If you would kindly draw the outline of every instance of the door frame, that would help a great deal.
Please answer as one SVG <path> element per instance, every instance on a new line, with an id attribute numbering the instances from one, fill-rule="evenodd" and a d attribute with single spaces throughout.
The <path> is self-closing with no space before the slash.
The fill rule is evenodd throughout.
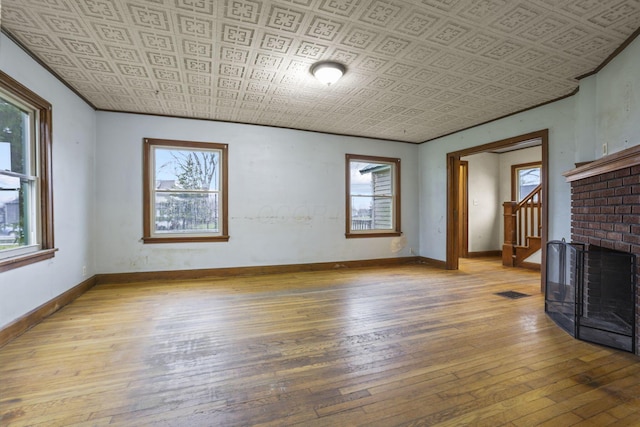
<path id="1" fill-rule="evenodd" d="M 460 216 L 459 221 L 459 232 L 458 236 L 459 248 L 459 257 L 466 258 L 469 254 L 468 248 L 469 244 L 468 239 L 468 167 L 468 161 L 460 161 L 459 172 L 458 195 Z"/>
<path id="2" fill-rule="evenodd" d="M 541 197 L 542 201 L 541 236 L 542 251 L 541 264 L 541 289 L 544 290 L 544 281 L 546 261 L 546 245 L 548 234 L 548 136 L 548 129 L 541 130 L 489 143 L 453 152 L 447 153 L 447 222 L 446 245 L 446 270 L 457 270 L 459 266 L 460 251 L 457 233 L 459 229 L 460 216 L 459 195 L 459 180 L 460 158 L 465 156 L 516 147 L 524 142 L 540 138 L 542 150 L 542 184 Z"/>

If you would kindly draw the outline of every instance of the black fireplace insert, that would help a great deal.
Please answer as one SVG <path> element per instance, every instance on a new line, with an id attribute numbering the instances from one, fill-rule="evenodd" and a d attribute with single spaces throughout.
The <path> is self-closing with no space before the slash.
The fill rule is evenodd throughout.
<path id="1" fill-rule="evenodd" d="M 549 241 L 547 245 L 547 257 L 545 299 L 545 311 L 552 320 L 575 338 L 600 344 L 627 351 L 635 352 L 636 258 L 633 254 L 590 245 L 587 249 L 583 244 Z"/>

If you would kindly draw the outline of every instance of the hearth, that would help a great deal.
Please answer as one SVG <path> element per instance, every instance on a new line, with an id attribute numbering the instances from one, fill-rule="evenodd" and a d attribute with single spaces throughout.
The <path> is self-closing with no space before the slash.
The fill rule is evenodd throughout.
<path id="1" fill-rule="evenodd" d="M 631 352 L 635 352 L 636 258 L 634 254 L 591 245 L 585 248 L 584 244 L 559 241 L 552 241 L 547 243 L 547 256 L 545 298 L 545 312 L 562 328 L 576 338 Z"/>

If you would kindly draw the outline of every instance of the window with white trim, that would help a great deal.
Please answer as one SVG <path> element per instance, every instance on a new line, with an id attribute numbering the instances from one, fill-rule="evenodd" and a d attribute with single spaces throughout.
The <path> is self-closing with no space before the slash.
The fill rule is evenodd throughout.
<path id="1" fill-rule="evenodd" d="M 144 234 L 143 239 L 145 243 L 191 242 L 203 241 L 228 241 L 227 229 L 227 145 L 214 143 L 155 139 L 147 138 L 144 142 Z"/>

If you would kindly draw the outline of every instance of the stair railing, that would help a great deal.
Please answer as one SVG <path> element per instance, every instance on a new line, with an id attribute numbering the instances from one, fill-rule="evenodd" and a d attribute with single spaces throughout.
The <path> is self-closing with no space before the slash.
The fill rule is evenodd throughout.
<path id="1" fill-rule="evenodd" d="M 515 247 L 519 246 L 527 246 L 527 238 L 532 237 L 541 237 L 541 185 L 537 185 L 521 202 L 511 201 L 503 202 L 504 214 L 504 233 L 503 256 L 503 265 L 508 266 L 514 266 Z"/>

